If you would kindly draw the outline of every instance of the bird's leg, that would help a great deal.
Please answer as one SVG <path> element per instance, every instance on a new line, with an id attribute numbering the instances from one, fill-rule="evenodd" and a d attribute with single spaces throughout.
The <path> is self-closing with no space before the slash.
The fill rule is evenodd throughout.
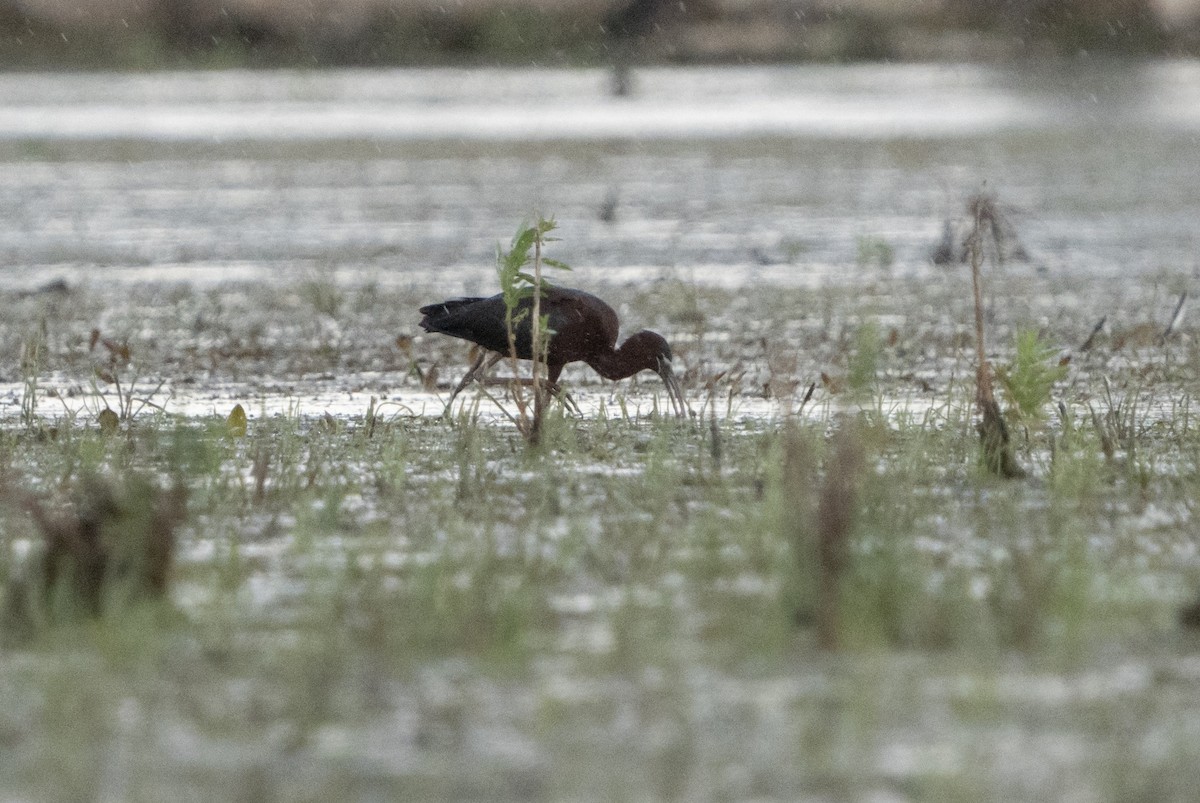
<path id="1" fill-rule="evenodd" d="M 567 410 L 578 415 L 582 414 L 579 407 L 565 390 L 561 386 L 558 381 L 564 367 L 562 364 L 558 364 L 548 366 L 547 382 L 546 387 L 549 393 L 559 400 Z"/>
<path id="2" fill-rule="evenodd" d="M 452 392 L 448 401 L 443 415 L 448 417 L 454 400 L 459 393 L 482 373 L 484 373 L 496 364 L 504 356 L 497 352 L 483 351 L 460 382 Z"/>
<path id="3" fill-rule="evenodd" d="M 567 409 L 573 413 L 582 415 L 582 411 L 571 396 L 556 382 L 552 383 L 547 380 L 544 385 L 549 394 L 562 402 Z M 526 377 L 508 377 L 504 378 L 491 378 L 479 379 L 480 382 L 486 385 L 502 385 L 507 386 L 515 384 L 530 388 L 533 384 L 533 379 Z"/>
<path id="4" fill-rule="evenodd" d="M 574 400 L 566 390 L 556 382 L 549 384 L 548 391 L 561 402 L 567 410 L 577 415 L 582 415 L 582 411 Z"/>

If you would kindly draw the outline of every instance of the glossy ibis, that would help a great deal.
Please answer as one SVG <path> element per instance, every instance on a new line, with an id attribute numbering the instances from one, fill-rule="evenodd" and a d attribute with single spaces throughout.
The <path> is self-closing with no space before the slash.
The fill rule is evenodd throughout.
<path id="1" fill-rule="evenodd" d="M 541 292 L 540 308 L 552 332 L 546 361 L 550 388 L 555 391 L 564 365 L 582 360 L 603 377 L 612 380 L 624 379 L 644 370 L 653 370 L 663 379 L 676 414 L 681 417 L 686 416 L 686 406 L 681 388 L 671 368 L 672 353 L 668 342 L 656 332 L 644 330 L 629 337 L 617 348 L 619 321 L 616 313 L 609 305 L 594 295 L 575 289 L 552 287 Z M 480 356 L 452 393 L 447 410 L 457 394 L 481 373 L 509 354 L 505 303 L 501 294 L 489 297 L 458 298 L 422 307 L 420 325 L 425 331 L 445 334 L 476 343 L 489 351 Z M 530 325 L 532 298 L 525 298 L 519 305 L 516 314 L 526 311 L 515 328 L 515 348 L 518 359 L 532 359 Z"/>

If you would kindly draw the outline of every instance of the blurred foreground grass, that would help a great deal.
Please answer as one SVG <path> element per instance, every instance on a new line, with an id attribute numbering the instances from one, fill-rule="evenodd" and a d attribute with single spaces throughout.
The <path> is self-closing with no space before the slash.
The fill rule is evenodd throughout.
<path id="1" fill-rule="evenodd" d="M 453 381 L 456 345 L 431 341 L 372 346 L 416 305 L 407 292 L 249 294 L 253 315 L 231 302 L 247 289 L 104 292 L 76 288 L 71 305 L 53 295 L 12 298 L 0 337 L 43 344 L 10 393 L 39 395 L 22 422 L 15 397 L 0 442 L 3 483 L 56 504 L 86 475 L 184 485 L 189 498 L 167 599 L 113 603 L 99 616 L 46 625 L 0 654 L 0 796 L 16 798 L 211 799 L 458 799 L 938 797 L 981 799 L 1188 799 L 1200 765 L 1200 641 L 1176 619 L 1200 587 L 1193 507 L 1200 496 L 1200 440 L 1189 408 L 1197 365 L 1191 340 L 1109 340 L 1076 358 L 1052 393 L 1063 407 L 1012 421 L 1028 480 L 999 481 L 981 469 L 963 327 L 928 317 L 955 306 L 953 281 L 918 298 L 847 290 L 723 290 L 659 286 L 628 296 L 633 313 L 672 320 L 697 419 L 687 425 L 638 412 L 652 386 L 613 386 L 594 417 L 550 416 L 542 449 L 533 451 L 481 401 L 466 401 L 449 421 L 412 415 L 406 404 L 436 359 Z M 244 435 L 223 406 L 213 414 L 173 414 L 167 387 L 150 394 L 157 404 L 103 432 L 94 417 L 103 381 L 88 385 L 95 363 L 129 377 L 120 343 L 153 389 L 159 377 L 207 371 L 206 381 L 333 372 L 378 391 L 380 403 L 348 415 L 257 414 L 253 399 Z M 26 513 L 10 504 L 0 510 L 0 577 L 19 576 L 38 537 Z M 1018 377 L 1015 329 L 1041 297 L 1032 278 L 999 307 L 996 342 Z M 86 320 L 104 320 L 119 352 L 87 339 Z M 1130 319 L 1156 314 L 1143 295 L 1125 293 Z M 1074 332 L 1049 327 L 1042 342 L 1071 342 Z M 738 324 L 738 303 L 758 310 L 757 321 Z M 744 414 L 765 393 L 773 413 Z M 810 379 L 821 386 L 797 414 Z"/>

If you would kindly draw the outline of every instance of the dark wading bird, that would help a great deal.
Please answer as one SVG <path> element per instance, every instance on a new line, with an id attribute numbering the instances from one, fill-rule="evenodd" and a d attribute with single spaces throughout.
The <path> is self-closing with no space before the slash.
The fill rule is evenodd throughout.
<path id="1" fill-rule="evenodd" d="M 541 292 L 540 313 L 548 318 L 550 337 L 546 361 L 550 389 L 557 394 L 559 377 L 565 364 L 583 360 L 605 379 L 620 380 L 644 370 L 653 370 L 663 379 L 676 415 L 686 416 L 684 396 L 671 367 L 672 353 L 668 342 L 656 332 L 644 330 L 629 337 L 616 349 L 619 321 L 616 312 L 600 298 L 579 290 L 551 286 Z M 447 411 L 458 393 L 482 372 L 510 354 L 505 305 L 502 294 L 489 297 L 458 298 L 422 307 L 420 325 L 425 331 L 445 334 L 475 343 L 488 350 L 481 355 L 451 394 Z M 524 298 L 513 313 L 521 319 L 515 327 L 515 349 L 518 359 L 532 360 L 531 339 L 532 298 Z"/>

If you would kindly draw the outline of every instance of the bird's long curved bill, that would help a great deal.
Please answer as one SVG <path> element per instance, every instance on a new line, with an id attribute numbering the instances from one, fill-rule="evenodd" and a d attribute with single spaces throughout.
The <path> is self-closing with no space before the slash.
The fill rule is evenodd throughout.
<path id="1" fill-rule="evenodd" d="M 687 408 L 685 398 L 681 387 L 671 367 L 670 363 L 660 359 L 658 372 L 663 381 L 668 393 L 677 418 L 687 418 Z"/>

